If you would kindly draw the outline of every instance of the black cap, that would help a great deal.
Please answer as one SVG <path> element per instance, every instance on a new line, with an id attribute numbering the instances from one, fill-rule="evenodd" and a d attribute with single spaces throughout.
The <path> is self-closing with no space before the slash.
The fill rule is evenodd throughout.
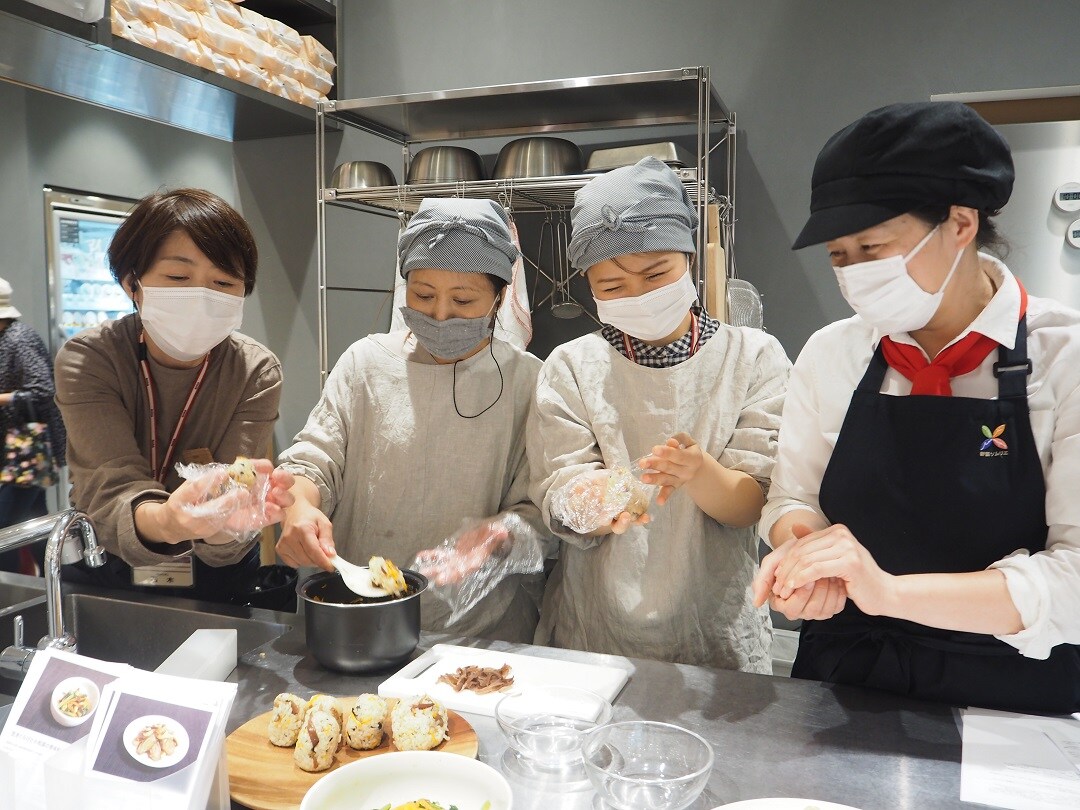
<path id="1" fill-rule="evenodd" d="M 833 135 L 818 155 L 812 177 L 811 215 L 792 246 L 792 250 L 853 234 L 920 207 L 930 205 L 958 205 L 995 213 L 1007 203 L 1012 191 L 1014 171 L 1010 150 L 1003 137 L 973 109 L 959 102 L 900 103 L 874 110 Z"/>

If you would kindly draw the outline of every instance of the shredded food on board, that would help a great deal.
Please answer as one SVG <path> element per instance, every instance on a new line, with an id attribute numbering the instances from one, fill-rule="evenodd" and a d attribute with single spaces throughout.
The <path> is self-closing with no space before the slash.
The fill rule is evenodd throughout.
<path id="1" fill-rule="evenodd" d="M 498 669 L 471 665 L 461 667 L 451 673 L 446 673 L 439 677 L 438 681 L 447 683 L 457 692 L 467 689 L 478 694 L 486 694 L 505 690 L 513 685 L 514 679 L 511 675 L 511 668 L 507 663 Z"/>

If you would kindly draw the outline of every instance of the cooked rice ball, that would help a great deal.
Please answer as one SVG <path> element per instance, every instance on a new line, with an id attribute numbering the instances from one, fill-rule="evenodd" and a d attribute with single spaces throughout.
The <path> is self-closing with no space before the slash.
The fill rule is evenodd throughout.
<path id="1" fill-rule="evenodd" d="M 248 489 L 252 489 L 257 481 L 257 473 L 253 462 L 249 459 L 239 455 L 234 462 L 228 467 L 228 476 L 239 485 Z"/>
<path id="2" fill-rule="evenodd" d="M 448 729 L 448 715 L 442 704 L 427 694 L 409 699 L 400 700 L 391 713 L 391 722 L 394 745 L 399 750 L 429 750 L 435 748 L 444 740 L 449 738 Z"/>
<path id="3" fill-rule="evenodd" d="M 306 705 L 303 699 L 291 693 L 281 693 L 275 698 L 273 711 L 268 730 L 269 741 L 276 746 L 287 747 L 295 745 L 306 711 Z"/>
<path id="4" fill-rule="evenodd" d="M 346 718 L 344 733 L 347 744 L 352 748 L 358 750 L 370 750 L 379 746 L 383 737 L 383 725 L 388 715 L 388 705 L 384 699 L 374 694 L 362 694 L 358 698 L 353 708 Z"/>
<path id="5" fill-rule="evenodd" d="M 336 698 L 332 696 L 323 694 L 316 694 L 311 697 L 307 703 L 307 714 L 317 709 L 331 714 L 335 718 L 341 727 L 344 722 L 344 716 Z"/>
<path id="6" fill-rule="evenodd" d="M 312 773 L 329 769 L 335 761 L 335 755 L 341 743 L 341 726 L 332 714 L 319 709 L 315 709 L 308 712 L 294 750 L 294 760 L 301 769 Z"/>

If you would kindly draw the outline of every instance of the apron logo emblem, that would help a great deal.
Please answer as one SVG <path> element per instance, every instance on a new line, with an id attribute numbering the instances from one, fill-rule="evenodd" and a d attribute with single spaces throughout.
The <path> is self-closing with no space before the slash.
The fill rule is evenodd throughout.
<path id="1" fill-rule="evenodd" d="M 986 425 L 981 425 L 981 430 L 982 434 L 985 438 L 982 442 L 980 449 L 979 455 L 985 457 L 1003 456 L 1008 454 L 1008 445 L 1001 437 L 1005 430 L 1006 426 L 1003 423 L 992 430 Z"/>

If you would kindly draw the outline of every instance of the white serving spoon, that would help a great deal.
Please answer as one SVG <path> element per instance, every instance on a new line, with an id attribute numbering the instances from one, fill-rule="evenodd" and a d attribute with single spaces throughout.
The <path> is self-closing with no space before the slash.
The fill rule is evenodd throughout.
<path id="1" fill-rule="evenodd" d="M 332 564 L 340 574 L 345 585 L 352 591 L 360 596 L 370 598 L 382 598 L 392 595 L 388 591 L 373 584 L 369 567 L 356 565 L 335 554 L 331 559 Z"/>

